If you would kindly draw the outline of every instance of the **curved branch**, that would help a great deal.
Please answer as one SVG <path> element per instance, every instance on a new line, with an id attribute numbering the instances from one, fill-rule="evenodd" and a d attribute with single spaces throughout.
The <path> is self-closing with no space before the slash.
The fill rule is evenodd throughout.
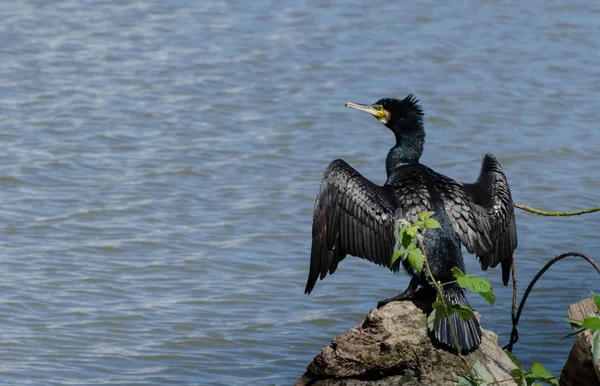
<path id="1" fill-rule="evenodd" d="M 511 337 L 509 343 L 502 348 L 512 353 L 513 344 L 517 342 L 518 338 L 516 327 L 519 321 L 522 310 L 530 292 L 537 281 L 553 264 L 567 257 L 572 256 L 581 257 L 587 261 L 600 273 L 600 266 L 595 261 L 585 254 L 580 252 L 566 252 L 568 253 L 559 254 L 547 263 L 535 276 L 527 288 L 519 305 L 518 310 L 513 322 L 513 329 L 511 333 Z"/>
<path id="2" fill-rule="evenodd" d="M 512 348 L 512 344 L 517 342 L 519 338 L 518 334 L 517 325 L 516 313 L 517 293 L 517 288 L 516 269 L 515 264 L 514 253 L 513 253 L 511 265 L 513 290 L 511 310 L 511 320 L 513 328 L 512 328 L 510 340 L 511 350 Z"/>
<path id="3" fill-rule="evenodd" d="M 513 202 L 513 206 L 520 209 L 537 215 L 548 216 L 572 216 L 585 214 L 600 211 L 600 207 L 597 207 L 580 210 L 570 211 L 549 211 L 537 209 L 521 204 Z"/>

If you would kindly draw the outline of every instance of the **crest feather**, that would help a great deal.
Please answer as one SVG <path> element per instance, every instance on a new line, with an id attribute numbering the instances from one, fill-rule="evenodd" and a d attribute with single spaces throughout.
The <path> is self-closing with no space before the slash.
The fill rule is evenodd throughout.
<path id="1" fill-rule="evenodd" d="M 423 110 L 420 104 L 419 105 L 419 101 L 413 94 L 409 94 L 403 101 L 414 111 L 414 113 L 420 116 L 423 116 L 424 114 Z"/>

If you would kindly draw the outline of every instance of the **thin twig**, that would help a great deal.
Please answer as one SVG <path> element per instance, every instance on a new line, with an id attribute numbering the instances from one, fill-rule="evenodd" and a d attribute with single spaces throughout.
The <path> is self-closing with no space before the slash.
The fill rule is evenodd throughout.
<path id="1" fill-rule="evenodd" d="M 516 316 L 517 289 L 516 269 L 515 264 L 514 253 L 513 253 L 511 265 L 512 275 L 513 290 L 511 312 L 511 319 L 513 327 L 511 333 L 510 342 L 516 343 L 518 340 L 518 334 Z"/>
<path id="2" fill-rule="evenodd" d="M 470 362 L 462 355 L 459 343 L 457 337 L 450 315 L 449 308 L 445 301 L 444 297 L 442 293 L 442 286 L 433 275 L 424 250 L 424 246 L 423 241 L 417 238 L 418 243 L 421 250 L 423 254 L 425 266 L 426 266 L 428 273 L 436 288 L 436 289 L 446 313 L 447 317 L 447 321 L 450 328 L 450 331 L 455 343 L 455 347 L 457 351 L 457 356 L 461 359 L 463 363 L 469 366 L 473 371 L 478 372 L 474 365 Z"/>
<path id="3" fill-rule="evenodd" d="M 597 207 L 580 210 L 570 211 L 551 211 L 536 209 L 519 203 L 513 202 L 513 206 L 523 210 L 537 215 L 548 216 L 572 216 L 579 215 L 596 212 L 600 211 L 600 207 Z"/>
<path id="4" fill-rule="evenodd" d="M 560 254 L 555 257 L 546 264 L 536 275 L 530 283 L 526 290 L 520 303 L 518 309 L 513 325 L 513 332 L 511 334 L 511 338 L 508 344 L 502 348 L 512 353 L 512 348 L 516 340 L 513 340 L 513 334 L 518 335 L 514 332 L 515 330 L 520 318 L 521 312 L 530 292 L 535 284 L 542 275 L 555 263 L 565 258 L 570 256 L 581 257 L 591 264 L 596 269 L 599 274 L 600 272 L 600 267 L 595 261 L 585 254 L 580 252 L 569 252 Z"/>
<path id="5" fill-rule="evenodd" d="M 468 366 L 474 371 L 479 374 L 478 371 L 473 364 L 462 355 L 459 343 L 457 337 L 450 315 L 449 308 L 445 301 L 444 297 L 442 293 L 442 288 L 443 284 L 439 283 L 433 274 L 426 255 L 423 240 L 426 229 L 423 229 L 422 234 L 423 238 L 417 237 L 418 246 L 421 250 L 423 255 L 425 265 L 430 278 L 436 288 L 438 294 L 440 298 L 445 311 L 448 316 L 447 321 L 450 328 L 450 331 L 455 343 L 455 347 L 457 351 L 457 355 L 462 362 Z M 449 284 L 451 283 L 444 283 Z"/>
<path id="6" fill-rule="evenodd" d="M 447 321 L 449 325 L 452 337 L 453 337 L 457 351 L 458 356 L 462 358 L 460 347 L 453 325 L 451 321 L 449 309 L 445 301 L 444 297 L 442 293 L 442 288 L 440 284 L 434 276 L 431 270 L 425 251 L 424 245 L 422 240 L 417 236 L 417 241 L 422 252 L 424 258 L 424 262 L 428 272 L 429 276 L 434 284 L 436 288 L 441 301 L 446 313 L 448 316 Z M 423 238 L 425 232 L 423 230 Z"/>
<path id="7" fill-rule="evenodd" d="M 511 377 L 511 378 L 504 379 L 496 381 L 495 381 L 485 384 L 489 386 L 496 385 L 507 382 L 515 382 L 515 379 Z"/>

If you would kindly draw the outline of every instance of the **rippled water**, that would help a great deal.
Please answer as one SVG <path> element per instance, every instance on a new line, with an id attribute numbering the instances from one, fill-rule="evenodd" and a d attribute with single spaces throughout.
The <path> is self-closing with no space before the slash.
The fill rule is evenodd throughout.
<path id="1" fill-rule="evenodd" d="M 311 297 L 302 294 L 308 269 L 312 206 L 322 172 L 332 158 L 343 158 L 379 184 L 385 180 L 384 159 L 393 137 L 373 119 L 342 107 L 347 100 L 369 103 L 383 96 L 418 95 L 426 110 L 427 145 L 422 162 L 455 179 L 472 181 L 478 173 L 481 153 L 492 152 L 503 162 L 516 201 L 543 208 L 570 209 L 599 205 L 600 196 L 597 112 L 600 108 L 600 5 L 596 2 L 462 2 L 445 5 L 436 2 L 380 3 L 354 1 L 343 5 L 319 0 L 308 2 L 65 1 L 57 2 L 28 1 L 4 3 L 0 13 L 3 43 L 0 47 L 0 269 L 0 382 L 7 384 L 291 384 L 302 374 L 306 365 L 332 337 L 355 325 L 377 301 L 402 291 L 409 280 L 356 258 L 345 259 L 336 274 L 318 283 Z M 534 290 L 524 314 L 516 354 L 526 363 L 540 361 L 558 375 L 573 341 L 560 339 L 570 329 L 563 320 L 568 305 L 599 289 L 597 274 L 575 258 L 552 268 Z M 599 256 L 598 216 L 546 220 L 519 211 L 518 277 L 523 289 L 544 262 L 561 251 L 576 250 Z M 510 289 L 501 287 L 499 270 L 483 273 L 495 285 L 498 301 L 492 309 L 471 295 L 472 303 L 484 314 L 483 326 L 497 332 L 505 344 L 510 330 Z M 468 271 L 480 273 L 473 256 L 466 256 Z"/>

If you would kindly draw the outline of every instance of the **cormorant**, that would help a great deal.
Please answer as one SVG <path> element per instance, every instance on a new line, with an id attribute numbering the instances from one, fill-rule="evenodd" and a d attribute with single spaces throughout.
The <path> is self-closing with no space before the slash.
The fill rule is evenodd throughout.
<path id="1" fill-rule="evenodd" d="M 378 308 L 391 301 L 410 299 L 420 285 L 429 290 L 433 287 L 424 269 L 419 273 L 410 267 L 406 260 L 399 259 L 391 266 L 391 257 L 400 244 L 398 240 L 399 219 L 415 222 L 419 212 L 434 211 L 433 217 L 440 223 L 442 229 L 430 229 L 425 235 L 424 244 L 425 252 L 435 278 L 442 283 L 455 280 L 450 269 L 455 266 L 465 272 L 461 249 L 461 241 L 469 252 L 477 255 L 483 270 L 501 264 L 503 284 L 508 284 L 513 253 L 517 245 L 516 225 L 510 190 L 501 166 L 493 155 L 485 153 L 477 182 L 470 184 L 458 182 L 438 173 L 419 162 L 423 150 L 425 135 L 423 120 L 424 113 L 416 98 L 412 94 L 402 100 L 384 97 L 370 106 L 348 102 L 346 106 L 371 114 L 394 133 L 396 142 L 387 155 L 386 162 L 387 180 L 383 186 L 375 185 L 341 159 L 333 160 L 325 171 L 316 200 L 313 218 L 310 268 L 305 290 L 306 295 L 312 291 L 317 280 L 334 273 L 339 263 L 348 254 L 369 260 L 397 272 L 401 263 L 412 277 L 409 286 L 401 295 L 378 302 Z M 461 352 L 466 353 L 476 350 L 481 342 L 481 329 L 475 316 L 465 323 L 456 313 L 451 315 Z M 436 341 L 451 350 L 456 350 L 447 320 L 443 318 L 432 334 Z M 457 284 L 443 286 L 443 295 L 452 302 L 468 305 L 463 289 Z"/>

